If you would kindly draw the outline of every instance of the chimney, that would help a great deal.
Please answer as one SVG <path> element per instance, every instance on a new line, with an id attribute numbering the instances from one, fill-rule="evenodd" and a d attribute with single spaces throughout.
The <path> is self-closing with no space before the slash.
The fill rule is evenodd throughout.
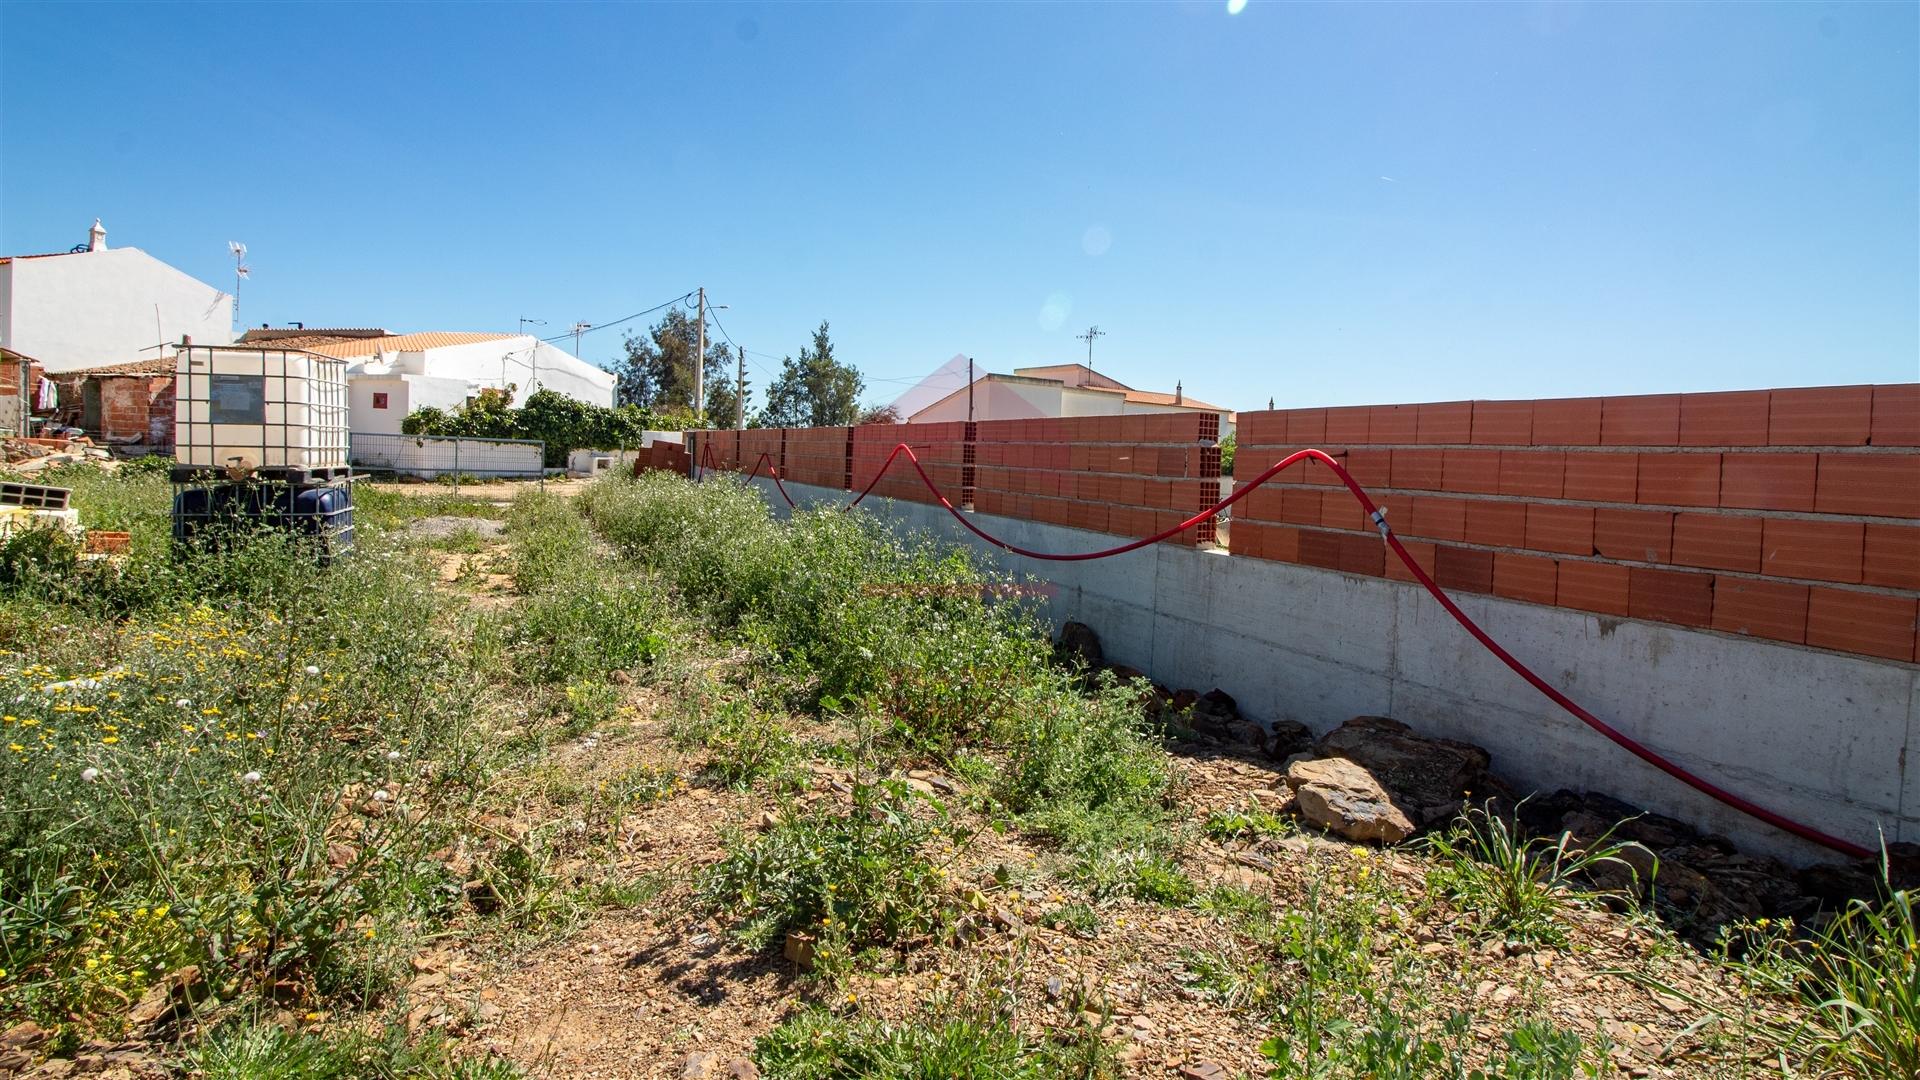
<path id="1" fill-rule="evenodd" d="M 89 251 L 94 252 L 107 250 L 106 239 L 106 231 L 98 217 L 89 231 Z"/>
<path id="2" fill-rule="evenodd" d="M 1183 404 L 1184 399 L 1183 394 L 1183 383 L 1177 380 L 1176 385 L 1176 389 L 1174 397 L 1174 404 L 1179 405 Z"/>

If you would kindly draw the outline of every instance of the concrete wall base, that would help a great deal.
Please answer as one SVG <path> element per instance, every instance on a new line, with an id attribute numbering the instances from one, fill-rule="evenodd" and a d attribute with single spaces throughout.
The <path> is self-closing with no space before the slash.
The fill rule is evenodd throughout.
<path id="1" fill-rule="evenodd" d="M 1319 734 L 1361 713 L 1394 716 L 1421 732 L 1471 741 L 1491 751 L 1495 772 L 1516 785 L 1545 792 L 1565 787 L 1604 792 L 1728 837 L 1745 849 L 1800 865 L 1832 859 L 1834 854 L 1735 812 L 1639 761 L 1550 702 L 1483 649 L 1417 585 L 1161 544 L 1109 559 L 1078 563 L 1043 562 L 1012 555 L 973 537 L 938 506 L 873 498 L 862 508 L 983 552 L 1004 569 L 1054 584 L 1047 612 L 1054 621 L 1080 620 L 1098 631 L 1108 660 L 1139 668 L 1167 686 L 1226 690 L 1250 718 L 1298 720 Z M 1522 661 L 1606 722 L 1698 774 L 1775 811 L 1863 845 L 1920 839 L 1920 762 L 1908 768 L 1909 750 L 1920 749 L 1920 667 L 1654 623 L 1604 617 L 1477 595 L 1460 595 L 1459 605 Z M 1109 535 L 990 515 L 974 515 L 976 525 L 1012 543 L 1042 551 L 1073 552 L 1112 546 Z M 845 492 L 788 483 L 796 502 L 839 505 Z M 788 512 L 770 480 L 752 481 L 777 511 Z"/>

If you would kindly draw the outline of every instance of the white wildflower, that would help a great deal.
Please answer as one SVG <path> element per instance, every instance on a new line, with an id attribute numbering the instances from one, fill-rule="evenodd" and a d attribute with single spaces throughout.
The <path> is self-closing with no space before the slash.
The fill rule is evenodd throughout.
<path id="1" fill-rule="evenodd" d="M 85 782 L 92 783 L 97 781 L 100 776 L 100 772 L 97 768 L 91 767 L 82 770 L 80 774 L 81 779 Z"/>
<path id="2" fill-rule="evenodd" d="M 174 703 L 176 707 L 183 709 L 191 708 L 192 702 L 186 698 L 176 699 Z"/>
<path id="3" fill-rule="evenodd" d="M 304 667 L 305 673 L 310 676 L 316 676 L 320 674 L 320 669 L 317 665 L 309 664 Z"/>
<path id="4" fill-rule="evenodd" d="M 390 793 L 383 789 L 372 792 L 372 799 L 377 802 L 385 802 L 391 799 Z"/>
<path id="5" fill-rule="evenodd" d="M 255 770 L 244 774 L 241 779 L 244 783 L 251 784 L 259 783 L 263 779 L 262 775 L 259 771 Z"/>
<path id="6" fill-rule="evenodd" d="M 398 761 L 402 756 L 400 752 L 396 750 L 388 750 L 385 756 L 388 761 Z"/>

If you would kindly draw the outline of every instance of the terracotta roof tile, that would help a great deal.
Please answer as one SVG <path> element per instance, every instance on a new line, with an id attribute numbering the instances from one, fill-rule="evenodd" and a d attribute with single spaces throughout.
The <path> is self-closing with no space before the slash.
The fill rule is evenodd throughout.
<path id="1" fill-rule="evenodd" d="M 131 362 L 102 366 L 59 373 L 60 377 L 113 375 L 171 375 L 176 371 L 175 360 L 172 356 L 157 356 Z"/>
<path id="2" fill-rule="evenodd" d="M 304 327 L 270 328 L 248 329 L 239 340 L 239 344 L 254 344 L 268 342 L 284 345 L 288 342 L 312 339 L 315 344 L 356 339 L 388 337 L 393 336 L 390 331 L 377 328 L 308 328 Z"/>
<path id="3" fill-rule="evenodd" d="M 460 332 L 421 332 L 374 338 L 359 338 L 303 347 L 307 351 L 338 358 L 350 358 L 373 355 L 383 352 L 403 352 L 513 339 L 516 334 Z M 270 343 L 253 343 L 287 348 L 278 341 Z"/>
<path id="4" fill-rule="evenodd" d="M 1125 392 L 1125 400 L 1134 403 L 1169 406 L 1176 405 L 1196 409 L 1226 412 L 1225 408 L 1188 396 L 1183 396 L 1176 402 L 1174 394 L 1146 391 L 1130 390 Z"/>

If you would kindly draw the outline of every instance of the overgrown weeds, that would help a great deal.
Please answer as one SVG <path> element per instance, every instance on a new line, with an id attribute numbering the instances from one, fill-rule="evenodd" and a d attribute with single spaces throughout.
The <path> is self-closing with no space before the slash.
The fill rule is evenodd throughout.
<path id="1" fill-rule="evenodd" d="M 1510 821 L 1480 806 L 1463 810 L 1449 829 L 1428 835 L 1421 844 L 1436 861 L 1429 883 L 1453 899 L 1485 932 L 1502 934 L 1510 940 L 1551 944 L 1564 944 L 1567 934 L 1559 913 L 1566 904 L 1591 901 L 1603 894 L 1587 884 L 1595 871 L 1615 867 L 1637 881 L 1637 873 L 1621 855 L 1627 845 L 1611 842 L 1612 831 L 1588 843 L 1578 843 L 1565 831 L 1557 837 L 1524 838 Z"/>
<path id="2" fill-rule="evenodd" d="M 1119 1074 L 1112 1048 L 1104 1044 L 1095 1028 L 1087 1026 L 1036 1036 L 1019 1031 L 1005 1007 L 945 999 L 900 1022 L 841 1017 L 820 1009 L 802 1012 L 756 1042 L 755 1059 L 769 1080 L 1104 1080 Z"/>
<path id="3" fill-rule="evenodd" d="M 1740 923 L 1723 931 L 1719 958 L 1751 991 L 1737 1011 L 1673 985 L 1641 976 L 1641 980 L 1668 994 L 1687 1000 L 1717 1021 L 1742 1047 L 1765 1046 L 1780 1072 L 1821 1077 L 1906 1078 L 1920 1076 L 1920 931 L 1913 892 L 1892 889 L 1883 853 L 1880 899 L 1856 900 L 1824 925 L 1807 934 L 1790 921 L 1758 920 Z"/>
<path id="4" fill-rule="evenodd" d="M 831 815 L 794 807 L 782 812 L 772 827 L 758 834 L 735 834 L 724 856 L 705 873 L 700 884 L 701 898 L 709 906 L 740 919 L 740 936 L 751 948 L 762 948 L 795 931 L 819 936 L 814 965 L 833 964 L 868 946 L 894 944 L 938 933 L 948 920 L 950 903 L 944 878 L 957 848 L 952 824 L 939 803 L 920 798 L 899 781 L 856 784 L 849 807 Z"/>

